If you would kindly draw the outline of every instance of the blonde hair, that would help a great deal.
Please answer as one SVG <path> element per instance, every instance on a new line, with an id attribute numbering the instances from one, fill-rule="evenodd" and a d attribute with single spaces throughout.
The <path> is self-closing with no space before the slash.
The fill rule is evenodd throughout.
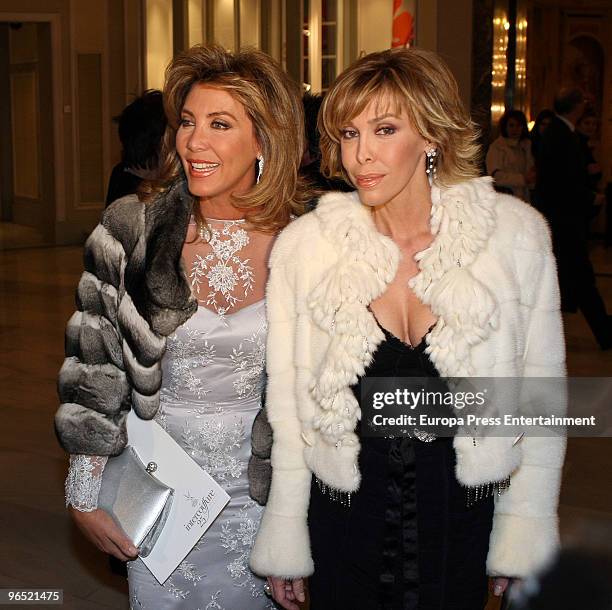
<path id="1" fill-rule="evenodd" d="M 299 175 L 299 169 L 304 146 L 304 127 L 303 110 L 297 87 L 275 61 L 264 53 L 250 48 L 234 54 L 217 45 L 196 46 L 176 56 L 167 68 L 163 96 L 168 125 L 162 142 L 159 179 L 148 185 L 144 199 L 151 199 L 155 194 L 165 190 L 184 173 L 175 146 L 176 133 L 179 126 L 182 108 L 189 92 L 195 84 L 204 83 L 227 91 L 242 104 L 254 127 L 265 163 L 260 182 L 243 194 L 232 196 L 234 207 L 244 210 L 247 221 L 255 228 L 264 232 L 275 232 L 287 225 L 292 215 L 303 213 L 307 197 L 305 186 Z M 195 198 L 193 212 L 199 225 L 204 223 L 198 202 Z"/>
<path id="2" fill-rule="evenodd" d="M 349 178 L 342 166 L 340 143 L 342 129 L 355 117 L 361 113 L 372 100 L 381 105 L 387 101 L 399 112 L 404 110 L 410 122 L 423 138 L 435 145 L 438 151 L 437 160 L 437 182 L 449 186 L 480 175 L 479 164 L 481 154 L 476 127 L 465 110 L 460 99 L 457 83 L 450 70 L 436 53 L 418 49 L 392 49 L 367 55 L 356 62 L 339 76 L 325 97 L 318 123 L 321 134 L 320 145 L 322 158 L 321 169 L 325 176 Z"/>

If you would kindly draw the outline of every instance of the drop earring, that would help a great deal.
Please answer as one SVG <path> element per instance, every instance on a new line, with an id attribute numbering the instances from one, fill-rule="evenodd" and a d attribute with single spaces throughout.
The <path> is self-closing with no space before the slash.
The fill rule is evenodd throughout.
<path id="1" fill-rule="evenodd" d="M 260 180 L 263 173 L 264 163 L 264 159 L 262 154 L 260 153 L 257 157 L 257 173 L 256 182 L 257 184 L 261 181 Z"/>
<path id="2" fill-rule="evenodd" d="M 425 150 L 426 154 L 426 173 L 432 181 L 436 176 L 436 168 L 437 154 L 438 154 L 437 150 L 433 145 L 429 145 Z"/>

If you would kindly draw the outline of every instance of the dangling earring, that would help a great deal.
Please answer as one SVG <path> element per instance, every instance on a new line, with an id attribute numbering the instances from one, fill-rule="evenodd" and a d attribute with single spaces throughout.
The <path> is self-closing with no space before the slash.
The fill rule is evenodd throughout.
<path id="1" fill-rule="evenodd" d="M 264 163 L 264 159 L 262 154 L 260 153 L 257 157 L 257 173 L 256 182 L 257 184 L 261 181 L 260 180 L 263 173 Z"/>
<path id="2" fill-rule="evenodd" d="M 425 150 L 427 159 L 426 160 L 426 174 L 433 180 L 436 176 L 436 165 L 437 149 L 433 145 L 429 145 Z"/>

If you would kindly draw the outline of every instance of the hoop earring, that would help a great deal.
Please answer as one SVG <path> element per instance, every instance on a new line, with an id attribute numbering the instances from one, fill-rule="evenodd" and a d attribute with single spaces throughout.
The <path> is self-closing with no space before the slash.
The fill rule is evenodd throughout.
<path id="1" fill-rule="evenodd" d="M 260 153 L 257 157 L 257 171 L 256 183 L 257 185 L 260 181 L 263 173 L 264 163 L 264 159 L 262 154 Z"/>
<path id="2" fill-rule="evenodd" d="M 438 153 L 436 147 L 431 146 L 426 149 L 426 173 L 431 179 L 435 179 L 436 175 L 437 155 Z"/>

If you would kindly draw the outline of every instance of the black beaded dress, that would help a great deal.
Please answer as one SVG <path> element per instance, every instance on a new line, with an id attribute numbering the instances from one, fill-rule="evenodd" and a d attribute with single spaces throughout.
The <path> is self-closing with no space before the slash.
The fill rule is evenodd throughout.
<path id="1" fill-rule="evenodd" d="M 359 463 L 362 479 L 360 489 L 351 495 L 350 504 L 335 501 L 313 480 L 308 518 L 315 572 L 309 582 L 312 610 L 482 610 L 487 602 L 487 580 L 485 566 L 493 515 L 493 497 L 486 497 L 468 507 L 466 488 L 459 484 L 455 475 L 455 454 L 451 438 L 438 438 L 430 443 L 407 437 L 387 438 L 362 436 Z M 364 376 L 381 377 L 440 376 L 425 351 L 425 337 L 417 347 L 409 346 L 383 328 L 384 338 Z M 351 388 L 359 401 L 359 383 Z"/>

